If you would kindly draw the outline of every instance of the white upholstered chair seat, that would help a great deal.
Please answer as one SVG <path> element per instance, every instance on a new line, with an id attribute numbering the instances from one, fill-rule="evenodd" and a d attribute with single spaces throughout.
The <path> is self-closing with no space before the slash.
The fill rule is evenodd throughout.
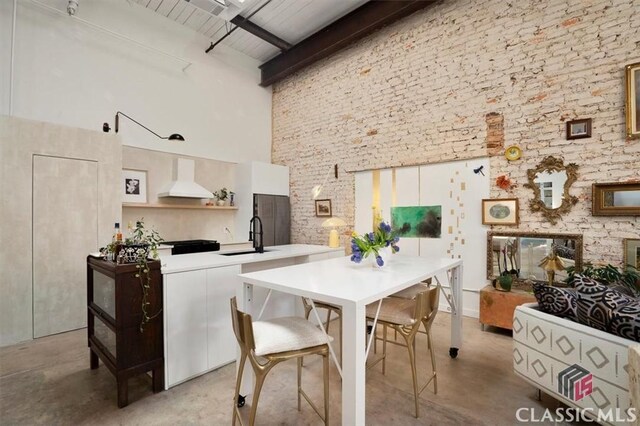
<path id="1" fill-rule="evenodd" d="M 330 336 L 328 337 L 319 329 L 310 322 L 302 318 L 296 317 L 283 317 L 270 320 L 258 321 L 253 322 L 253 330 L 255 345 L 255 355 L 260 356 L 282 352 L 298 350 L 325 344 L 333 340 Z"/>
<path id="2" fill-rule="evenodd" d="M 414 317 L 415 305 L 415 301 L 413 300 L 398 298 L 387 298 L 383 299 L 378 318 L 379 321 L 402 325 L 410 325 L 415 324 L 416 321 Z M 378 306 L 378 302 L 370 303 L 366 308 L 366 313 L 367 317 L 373 319 L 375 317 Z"/>

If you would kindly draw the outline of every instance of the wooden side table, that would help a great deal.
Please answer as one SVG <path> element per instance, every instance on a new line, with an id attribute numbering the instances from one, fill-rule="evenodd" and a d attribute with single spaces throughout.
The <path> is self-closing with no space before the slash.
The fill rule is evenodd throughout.
<path id="1" fill-rule="evenodd" d="M 535 296 L 531 293 L 521 290 L 515 289 L 509 292 L 498 291 L 491 285 L 486 285 L 480 292 L 480 316 L 479 321 L 484 331 L 485 324 L 511 330 L 512 326 L 514 312 L 517 306 L 527 303 L 531 303 L 536 302 Z"/>

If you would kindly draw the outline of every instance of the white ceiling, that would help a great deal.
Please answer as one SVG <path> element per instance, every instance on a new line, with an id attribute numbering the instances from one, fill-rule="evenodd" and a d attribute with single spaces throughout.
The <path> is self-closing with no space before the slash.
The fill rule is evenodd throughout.
<path id="1" fill-rule="evenodd" d="M 291 44 L 295 44 L 368 1 L 366 0 L 271 0 L 268 4 L 250 19 L 250 21 Z M 200 33 L 210 38 L 213 43 L 223 36 L 233 25 L 196 7 L 184 0 L 134 0 L 139 4 Z M 279 49 L 241 29 L 236 30 L 221 43 L 264 62 L 280 53 Z M 244 11 L 241 15 L 246 17 L 269 0 L 256 0 L 249 9 Z"/>

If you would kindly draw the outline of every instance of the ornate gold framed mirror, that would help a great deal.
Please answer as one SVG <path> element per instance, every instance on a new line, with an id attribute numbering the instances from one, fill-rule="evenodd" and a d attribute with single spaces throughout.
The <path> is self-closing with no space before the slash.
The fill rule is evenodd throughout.
<path id="1" fill-rule="evenodd" d="M 592 215 L 597 216 L 640 216 L 640 182 L 634 183 L 600 183 L 592 185 Z"/>
<path id="2" fill-rule="evenodd" d="M 565 165 L 562 159 L 559 159 L 552 156 L 547 156 L 536 168 L 527 170 L 528 183 L 523 186 L 533 189 L 534 198 L 529 202 L 529 206 L 532 212 L 540 212 L 546 220 L 555 225 L 562 215 L 568 213 L 571 209 L 578 201 L 577 197 L 570 195 L 569 190 L 572 185 L 577 179 L 578 165 L 572 163 Z"/>

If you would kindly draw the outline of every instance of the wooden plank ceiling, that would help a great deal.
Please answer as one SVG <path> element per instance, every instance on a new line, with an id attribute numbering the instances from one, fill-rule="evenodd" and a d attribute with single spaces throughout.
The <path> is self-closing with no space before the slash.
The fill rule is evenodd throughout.
<path id="1" fill-rule="evenodd" d="M 261 86 L 268 86 L 322 58 L 326 57 L 373 32 L 395 21 L 434 4 L 437 0 L 381 0 L 377 1 L 359 0 L 226 0 L 245 5 L 239 16 L 225 16 L 229 21 L 200 9 L 187 0 L 136 0 L 139 4 L 200 33 L 211 39 L 211 46 L 205 51 L 210 52 L 220 43 L 261 61 Z"/>
<path id="2" fill-rule="evenodd" d="M 367 2 L 367 0 L 272 0 L 250 19 L 251 22 L 291 44 L 295 44 L 332 22 Z M 206 36 L 214 42 L 223 36 L 233 25 L 196 7 L 184 0 L 136 0 L 137 3 Z M 243 30 L 237 30 L 221 43 L 260 61 L 264 62 L 281 53 L 278 48 Z M 253 3 L 252 7 L 242 12 L 242 16 L 246 16 L 266 2 L 268 0 L 258 0 Z"/>

